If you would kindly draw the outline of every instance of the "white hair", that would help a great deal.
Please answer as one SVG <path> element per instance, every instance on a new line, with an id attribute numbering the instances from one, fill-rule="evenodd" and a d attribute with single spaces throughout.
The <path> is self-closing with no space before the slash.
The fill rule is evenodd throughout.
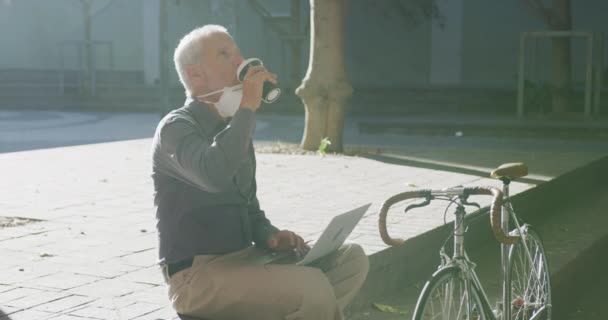
<path id="1" fill-rule="evenodd" d="M 201 63 L 201 59 L 203 47 L 202 39 L 211 34 L 219 32 L 230 35 L 225 27 L 218 25 L 213 25 L 209 24 L 195 29 L 188 33 L 181 39 L 174 52 L 174 61 L 176 70 L 179 76 L 180 81 L 184 87 L 187 96 L 191 95 L 191 89 L 185 69 L 189 65 L 193 65 Z"/>

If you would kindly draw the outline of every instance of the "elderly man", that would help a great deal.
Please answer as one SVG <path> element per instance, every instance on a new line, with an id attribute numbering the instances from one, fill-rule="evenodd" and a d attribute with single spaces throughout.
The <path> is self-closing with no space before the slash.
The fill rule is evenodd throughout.
<path id="1" fill-rule="evenodd" d="M 361 287 L 369 267 L 368 259 L 359 245 L 347 245 L 309 266 L 297 266 L 293 264 L 264 264 L 258 259 L 270 250 L 305 253 L 309 248 L 301 237 L 291 231 L 278 229 L 270 223 L 261 209 L 256 195 L 255 158 L 252 141 L 256 111 L 261 106 L 263 82 L 277 83 L 277 77 L 262 66 L 249 67 L 241 85 L 235 73 L 243 59 L 238 48 L 224 27 L 207 25 L 189 33 L 181 40 L 174 53 L 175 66 L 187 95 L 185 106 L 169 113 L 159 123 L 153 141 L 153 174 L 157 226 L 159 238 L 159 259 L 173 306 L 178 313 L 202 318 L 221 319 L 343 319 L 342 311 Z"/>

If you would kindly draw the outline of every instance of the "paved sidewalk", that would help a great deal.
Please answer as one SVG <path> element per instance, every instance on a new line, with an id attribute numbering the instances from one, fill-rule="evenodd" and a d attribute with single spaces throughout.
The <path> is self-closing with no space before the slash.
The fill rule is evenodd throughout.
<path id="1" fill-rule="evenodd" d="M 0 310 L 8 315 L 0 319 L 122 319 L 171 319 L 175 315 L 169 307 L 162 278 L 156 265 L 156 238 L 149 156 L 150 138 L 92 145 L 0 154 L 0 165 L 2 169 L 0 211 L 1 216 L 16 216 L 44 220 L 40 222 L 0 230 Z M 258 154 L 258 173 L 259 197 L 262 207 L 276 226 L 297 231 L 310 239 L 315 239 L 334 215 L 368 202 L 374 204 L 348 240 L 361 243 L 369 256 L 387 247 L 380 240 L 377 229 L 377 213 L 383 201 L 392 194 L 416 188 L 440 188 L 457 185 L 489 185 L 500 186 L 500 182 L 477 175 L 445 171 L 450 154 L 440 155 L 430 147 L 419 147 L 406 156 L 396 151 L 384 155 L 397 161 L 414 161 L 417 166 L 403 166 L 360 157 Z M 443 207 L 428 206 L 409 216 L 407 221 L 395 213 L 389 221 L 391 232 L 406 238 L 419 234 L 443 223 Z M 550 162 L 555 166 L 552 176 L 571 170 L 601 156 L 602 151 L 579 156 L 564 152 L 533 154 L 537 163 Z M 454 154 L 462 162 L 476 163 L 475 168 L 481 171 L 517 157 L 518 153 L 487 152 Z M 511 191 L 518 193 L 535 186 L 527 183 L 513 183 Z M 488 205 L 488 199 L 481 197 L 472 199 Z M 539 181 L 552 178 L 544 175 Z M 430 169 L 442 165 L 442 170 Z"/>

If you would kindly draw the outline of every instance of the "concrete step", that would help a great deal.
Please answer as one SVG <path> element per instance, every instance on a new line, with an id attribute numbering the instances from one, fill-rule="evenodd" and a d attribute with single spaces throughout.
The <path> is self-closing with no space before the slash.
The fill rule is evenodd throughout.
<path id="1" fill-rule="evenodd" d="M 40 70 L 16 69 L 0 69 L 0 84 L 5 83 L 50 83 L 57 82 L 62 76 L 66 82 L 72 82 L 76 83 L 78 78 L 82 77 L 82 72 L 75 70 L 67 70 L 63 71 L 54 69 Z M 97 83 L 115 83 L 119 84 L 138 83 L 143 83 L 143 71 L 117 70 L 110 71 L 108 70 L 96 70 L 95 74 Z"/>
<path id="2" fill-rule="evenodd" d="M 135 84 L 120 86 L 102 84 L 98 85 L 95 97 L 84 97 L 79 86 L 66 86 L 62 93 L 56 84 L 31 83 L 27 85 L 0 84 L 0 108 L 7 109 L 29 109 L 36 110 L 40 109 L 51 110 L 77 110 L 81 107 L 88 111 L 155 111 L 160 110 L 161 99 L 158 87 Z M 179 88 L 173 88 L 170 92 L 170 105 L 174 107 L 181 107 L 184 101 L 183 90 Z"/>
<path id="3" fill-rule="evenodd" d="M 0 92 L 6 91 L 21 92 L 25 94 L 32 89 L 43 89 L 48 88 L 59 89 L 63 87 L 68 88 L 79 88 L 82 86 L 77 83 L 61 83 L 57 81 L 51 82 L 22 82 L 0 83 Z M 98 92 L 124 92 L 140 94 L 159 90 L 158 86 L 148 86 L 143 84 L 133 83 L 124 84 L 114 83 L 97 83 L 95 87 Z"/>
<path id="4" fill-rule="evenodd" d="M 528 122 L 518 121 L 503 121 L 483 123 L 476 123 L 468 121 L 439 122 L 441 121 L 430 122 L 396 121 L 361 121 L 358 125 L 360 133 L 373 134 L 422 135 L 443 136 L 469 136 L 484 137 L 489 136 L 531 138 L 564 139 L 598 139 L 602 140 L 608 138 L 608 121 L 580 121 L 580 116 L 569 122 L 561 121 L 532 121 Z"/>
<path id="5" fill-rule="evenodd" d="M 27 98 L 15 97 L 0 97 L 0 108 L 7 109 L 32 110 L 63 110 L 86 111 L 144 111 L 149 112 L 158 110 L 160 105 L 159 100 L 152 97 L 136 98 L 124 98 L 120 99 L 109 97 L 90 98 L 86 99 L 75 96 L 70 97 L 60 96 L 43 96 L 39 97 L 31 96 Z"/>

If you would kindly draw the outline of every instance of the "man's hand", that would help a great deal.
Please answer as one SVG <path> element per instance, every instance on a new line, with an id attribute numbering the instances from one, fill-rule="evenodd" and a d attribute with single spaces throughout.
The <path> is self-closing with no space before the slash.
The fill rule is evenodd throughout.
<path id="1" fill-rule="evenodd" d="M 278 232 L 273 234 L 268 238 L 267 242 L 268 248 L 279 251 L 294 250 L 297 254 L 302 255 L 306 254 L 310 249 L 310 248 L 307 244 L 303 239 L 303 238 L 291 231 L 287 230 L 282 230 Z"/>
<path id="2" fill-rule="evenodd" d="M 261 103 L 263 87 L 264 82 L 267 81 L 277 84 L 277 75 L 269 72 L 262 66 L 254 66 L 249 68 L 242 82 L 243 84 L 243 95 L 240 106 L 242 108 L 247 108 L 256 111 L 259 107 Z"/>

